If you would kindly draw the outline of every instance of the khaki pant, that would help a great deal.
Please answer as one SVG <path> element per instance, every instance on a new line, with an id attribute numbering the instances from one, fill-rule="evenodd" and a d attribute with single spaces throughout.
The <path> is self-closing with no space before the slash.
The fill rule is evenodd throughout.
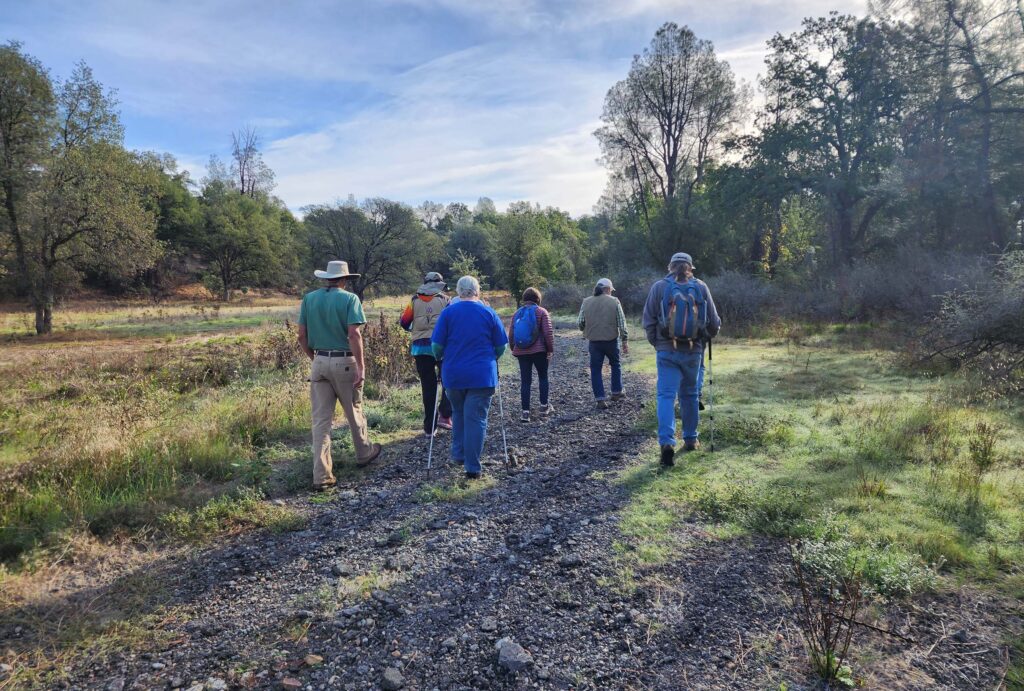
<path id="1" fill-rule="evenodd" d="M 313 472 L 315 485 L 335 482 L 331 452 L 331 430 L 336 401 L 340 401 L 346 416 L 353 440 L 358 462 L 367 459 L 374 451 L 368 437 L 366 420 L 362 410 L 362 384 L 358 388 L 353 385 L 356 375 L 356 361 L 354 357 L 327 357 L 317 355 L 312 362 L 310 395 L 312 407 L 312 444 L 314 464 Z"/>

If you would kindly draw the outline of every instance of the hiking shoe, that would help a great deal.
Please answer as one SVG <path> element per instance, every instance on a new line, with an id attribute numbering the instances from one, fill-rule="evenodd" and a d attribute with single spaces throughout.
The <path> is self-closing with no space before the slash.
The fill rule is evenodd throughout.
<path id="1" fill-rule="evenodd" d="M 701 397 L 698 400 L 698 409 L 701 411 L 705 410 L 706 407 Z"/>
<path id="2" fill-rule="evenodd" d="M 468 480 L 473 480 L 480 479 L 481 475 L 481 472 L 473 472 L 467 471 L 465 474 L 465 478 Z"/>
<path id="3" fill-rule="evenodd" d="M 435 433 L 430 431 L 424 431 L 423 433 L 423 437 L 427 439 L 434 437 Z"/>
<path id="4" fill-rule="evenodd" d="M 443 429 L 452 430 L 452 421 L 451 417 L 439 416 L 437 423 L 437 427 Z"/>
<path id="5" fill-rule="evenodd" d="M 605 410 L 609 408 L 610 406 L 608 401 L 606 400 L 598 400 L 597 403 L 597 408 L 601 410 Z"/>
<path id="6" fill-rule="evenodd" d="M 618 393 L 611 393 L 611 401 L 620 401 L 626 399 L 626 395 L 623 391 Z"/>
<path id="7" fill-rule="evenodd" d="M 554 409 L 553 405 L 549 403 L 541 407 L 540 411 L 540 415 L 544 417 L 550 416 L 554 413 Z"/>
<path id="8" fill-rule="evenodd" d="M 661 445 L 660 460 L 661 467 L 670 467 L 674 466 L 674 457 L 675 451 L 674 446 L 670 445 Z"/>
<path id="9" fill-rule="evenodd" d="M 361 461 L 357 460 L 356 467 L 359 468 L 364 468 L 371 464 L 375 460 L 379 457 L 382 451 L 382 446 L 378 443 L 373 444 L 374 450 L 369 457 Z"/>
<path id="10" fill-rule="evenodd" d="M 684 441 L 684 451 L 689 452 L 699 450 L 701 446 L 699 440 Z"/>
<path id="11" fill-rule="evenodd" d="M 521 421 L 524 422 L 529 422 L 530 420 L 530 411 L 528 410 L 523 410 L 521 416 Z"/>

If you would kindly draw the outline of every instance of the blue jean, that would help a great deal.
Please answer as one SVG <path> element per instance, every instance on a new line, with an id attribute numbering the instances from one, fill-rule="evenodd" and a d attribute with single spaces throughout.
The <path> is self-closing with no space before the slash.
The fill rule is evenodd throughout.
<path id="1" fill-rule="evenodd" d="M 466 472 L 480 473 L 481 469 L 480 460 L 483 450 L 487 428 L 489 408 L 495 389 L 491 388 L 449 389 L 448 394 L 452 407 L 452 439 L 451 450 L 453 462 L 462 462 Z"/>
<path id="2" fill-rule="evenodd" d="M 699 411 L 698 406 L 699 381 L 703 353 L 700 349 L 692 351 L 658 351 L 656 355 L 657 375 L 657 404 L 658 436 L 660 445 L 675 445 L 675 421 L 674 402 L 678 398 L 684 441 L 695 441 L 698 436 Z"/>
<path id="3" fill-rule="evenodd" d="M 595 399 L 599 401 L 607 399 L 603 382 L 602 371 L 605 357 L 609 360 L 611 369 L 611 388 L 612 394 L 618 394 L 623 392 L 619 351 L 617 339 L 608 341 L 589 341 L 591 383 Z"/>
<path id="4" fill-rule="evenodd" d="M 543 351 L 538 353 L 516 356 L 519 364 L 521 379 L 521 406 L 523 411 L 529 411 L 530 405 L 533 369 L 536 368 L 538 376 L 540 407 L 547 406 L 549 397 L 548 353 Z"/>

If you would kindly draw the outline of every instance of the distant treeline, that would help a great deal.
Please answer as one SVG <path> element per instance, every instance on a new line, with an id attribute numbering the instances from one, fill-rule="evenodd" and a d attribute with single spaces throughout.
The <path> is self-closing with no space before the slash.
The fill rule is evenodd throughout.
<path id="1" fill-rule="evenodd" d="M 416 208 L 381 198 L 309 206 L 300 221 L 273 195 L 274 175 L 261 158 L 257 133 L 247 128 L 233 134 L 230 162 L 211 158 L 207 177 L 195 182 L 167 155 L 126 151 L 115 101 L 82 63 L 62 82 L 13 41 L 0 49 L 0 293 L 32 305 L 38 333 L 50 331 L 52 312 L 60 298 L 82 282 L 117 293 L 147 294 L 158 300 L 183 283 L 201 281 L 222 300 L 251 286 L 301 291 L 314 266 L 342 257 L 363 277 L 352 286 L 357 293 L 409 290 L 427 270 L 478 274 L 488 285 L 518 294 L 526 285 L 579 284 L 602 274 L 651 273 L 676 250 L 691 252 L 702 275 L 726 272 L 841 294 L 853 273 L 895 257 L 978 257 L 997 258 L 1024 245 L 1024 10 L 1018 0 L 903 0 L 882 3 L 870 19 L 836 15 L 806 20 L 800 32 L 772 37 L 756 107 L 751 86 L 737 83 L 728 64 L 690 30 L 667 22 L 607 96 L 598 137 L 609 173 L 609 186 L 592 214 L 576 219 L 558 210 L 517 201 L 500 213 L 486 197 L 473 206 L 425 202 Z M 948 290 L 936 285 L 928 297 Z"/>

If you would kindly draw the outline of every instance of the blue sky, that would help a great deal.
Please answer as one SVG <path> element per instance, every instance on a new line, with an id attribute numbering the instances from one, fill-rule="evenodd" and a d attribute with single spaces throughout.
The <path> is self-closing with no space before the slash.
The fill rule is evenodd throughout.
<path id="1" fill-rule="evenodd" d="M 382 0 L 375 2 L 333 2 L 326 0 L 163 1 L 153 0 L 0 0 L 0 41 L 19 40 L 57 76 L 66 75 L 77 60 L 86 60 L 102 84 L 117 90 L 128 147 L 172 153 L 198 180 L 210 154 L 227 157 L 232 131 L 248 124 L 258 128 L 266 160 L 277 173 L 277 193 L 292 209 L 348 197 L 385 196 L 415 205 L 425 200 L 473 202 L 488 195 L 501 206 L 518 198 L 558 207 L 577 215 L 589 212 L 603 190 L 606 176 L 594 136 L 606 90 L 627 73 L 630 61 L 665 20 L 689 25 L 700 37 L 710 39 L 740 78 L 753 82 L 762 68 L 765 40 L 774 33 L 796 31 L 802 17 L 834 10 L 863 14 L 865 0 L 562 0 Z"/>

